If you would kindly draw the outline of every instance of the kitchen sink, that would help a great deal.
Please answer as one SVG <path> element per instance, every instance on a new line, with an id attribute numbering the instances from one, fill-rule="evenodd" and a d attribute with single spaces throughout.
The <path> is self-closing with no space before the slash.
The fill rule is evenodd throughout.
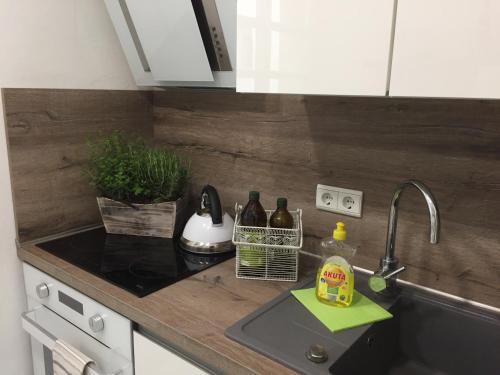
<path id="1" fill-rule="evenodd" d="M 227 336 L 301 373 L 312 374 L 354 375 L 359 374 L 382 375 L 459 374 L 500 374 L 500 313 L 492 309 L 484 309 L 470 303 L 408 285 L 400 283 L 401 291 L 397 296 L 390 298 L 375 294 L 366 287 L 368 275 L 356 272 L 356 289 L 381 305 L 393 314 L 393 318 L 377 323 L 343 331 L 332 333 L 313 316 L 287 291 L 231 327 L 226 332 Z M 319 344 L 326 349 L 328 360 L 322 363 L 315 363 L 308 360 L 305 353 L 312 344 Z M 301 287 L 310 287 L 315 284 L 313 279 L 304 282 Z"/>
<path id="2" fill-rule="evenodd" d="M 404 291 L 395 304 L 389 309 L 394 316 L 393 318 L 373 325 L 346 351 L 342 357 L 329 368 L 331 374 L 409 375 L 442 374 L 484 374 L 500 374 L 500 317 L 458 303 L 411 292 L 411 289 Z"/>

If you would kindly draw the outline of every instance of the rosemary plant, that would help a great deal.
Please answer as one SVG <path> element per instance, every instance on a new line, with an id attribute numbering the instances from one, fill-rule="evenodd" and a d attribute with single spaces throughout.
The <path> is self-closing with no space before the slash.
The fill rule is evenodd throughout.
<path id="1" fill-rule="evenodd" d="M 156 203 L 175 200 L 183 195 L 189 178 L 187 163 L 173 151 L 163 148 L 148 146 L 142 138 L 126 138 L 121 132 L 115 132 L 110 135 L 98 140 L 88 142 L 89 154 L 89 166 L 86 171 L 92 186 L 96 188 L 100 195 L 114 200 L 132 203 Z"/>

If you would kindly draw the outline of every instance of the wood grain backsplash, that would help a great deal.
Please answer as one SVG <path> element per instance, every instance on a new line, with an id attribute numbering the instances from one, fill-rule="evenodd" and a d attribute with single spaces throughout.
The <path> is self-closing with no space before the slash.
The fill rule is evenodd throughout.
<path id="1" fill-rule="evenodd" d="M 359 247 L 354 264 L 374 270 L 384 251 L 389 203 L 394 189 L 398 183 L 410 178 L 422 179 L 433 191 L 440 206 L 442 222 L 441 240 L 438 245 L 429 245 L 428 215 L 425 202 L 415 189 L 408 189 L 401 200 L 396 249 L 396 254 L 409 269 L 400 278 L 500 307 L 500 101 L 369 98 L 239 94 L 223 90 L 191 90 L 173 89 L 151 93 L 131 91 L 14 89 L 3 89 L 15 206 L 20 240 L 24 241 L 78 227 L 100 223 L 94 191 L 89 187 L 82 173 L 86 158 L 85 142 L 88 138 L 117 129 L 154 137 L 157 143 L 174 148 L 191 159 L 192 191 L 198 194 L 203 184 L 210 183 L 218 188 L 226 210 L 233 212 L 234 202 L 246 203 L 248 190 L 260 190 L 264 206 L 272 209 L 278 196 L 288 196 L 290 208 L 301 207 L 304 211 L 305 249 L 316 253 L 319 239 L 330 234 L 336 220 L 346 221 L 350 241 Z M 364 191 L 363 217 L 358 219 L 315 210 L 315 187 L 319 183 Z"/>
<path id="2" fill-rule="evenodd" d="M 101 223 L 94 191 L 85 179 L 82 169 L 87 159 L 86 141 L 118 129 L 150 137 L 152 133 L 152 93 L 142 91 L 70 90 L 36 89 L 2 89 L 5 112 L 14 200 L 19 239 L 25 241 L 88 225 Z"/>
<path id="3" fill-rule="evenodd" d="M 319 239 L 330 234 L 335 222 L 341 220 L 346 222 L 350 242 L 358 246 L 358 254 L 354 264 L 374 270 L 384 252 L 389 204 L 396 185 L 409 178 L 421 179 L 432 189 L 439 203 L 442 221 L 441 242 L 437 245 L 429 244 L 428 212 L 423 197 L 414 189 L 408 189 L 401 200 L 397 237 L 396 254 L 408 269 L 400 278 L 500 307 L 500 101 L 369 98 L 239 94 L 227 91 L 177 89 L 154 93 L 154 136 L 156 142 L 174 148 L 191 159 L 193 191 L 199 191 L 203 184 L 210 183 L 218 188 L 226 209 L 232 211 L 235 202 L 246 203 L 248 190 L 260 190 L 263 203 L 267 208 L 273 208 L 277 196 L 288 196 L 290 208 L 300 207 L 304 210 L 305 250 L 316 252 Z M 315 187 L 319 183 L 364 191 L 363 217 L 358 219 L 320 211 L 315 209 Z"/>

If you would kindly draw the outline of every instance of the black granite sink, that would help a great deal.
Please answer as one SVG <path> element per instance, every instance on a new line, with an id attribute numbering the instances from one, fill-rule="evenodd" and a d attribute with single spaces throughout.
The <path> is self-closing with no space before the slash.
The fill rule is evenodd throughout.
<path id="1" fill-rule="evenodd" d="M 389 299 L 374 294 L 366 287 L 367 275 L 356 273 L 358 290 L 390 311 L 394 317 L 385 321 L 335 333 L 331 332 L 310 314 L 290 293 L 286 292 L 238 322 L 226 331 L 227 336 L 303 374 L 366 375 L 468 374 L 495 375 L 500 373 L 500 313 L 409 286 L 402 286 L 401 292 L 397 297 Z M 311 344 L 319 344 L 326 348 L 328 359 L 325 363 L 313 363 L 306 358 L 305 353 Z M 313 280 L 306 280 L 302 287 L 314 286 Z"/>
<path id="2" fill-rule="evenodd" d="M 498 315 L 465 305 L 452 300 L 448 300 L 421 293 L 412 293 L 412 289 L 403 289 L 403 293 L 390 309 L 395 318 L 372 325 L 329 369 L 331 374 L 409 375 L 444 374 L 470 375 L 475 374 L 489 375 L 500 374 L 500 320 Z"/>

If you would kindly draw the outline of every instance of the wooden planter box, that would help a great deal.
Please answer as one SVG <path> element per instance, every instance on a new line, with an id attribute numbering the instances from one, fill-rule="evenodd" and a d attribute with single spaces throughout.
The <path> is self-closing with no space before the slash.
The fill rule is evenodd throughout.
<path id="1" fill-rule="evenodd" d="M 107 233 L 116 234 L 172 238 L 180 232 L 185 219 L 187 206 L 185 198 L 181 198 L 176 201 L 150 204 L 133 204 L 129 205 L 103 197 L 97 197 L 97 201 L 104 225 Z"/>

